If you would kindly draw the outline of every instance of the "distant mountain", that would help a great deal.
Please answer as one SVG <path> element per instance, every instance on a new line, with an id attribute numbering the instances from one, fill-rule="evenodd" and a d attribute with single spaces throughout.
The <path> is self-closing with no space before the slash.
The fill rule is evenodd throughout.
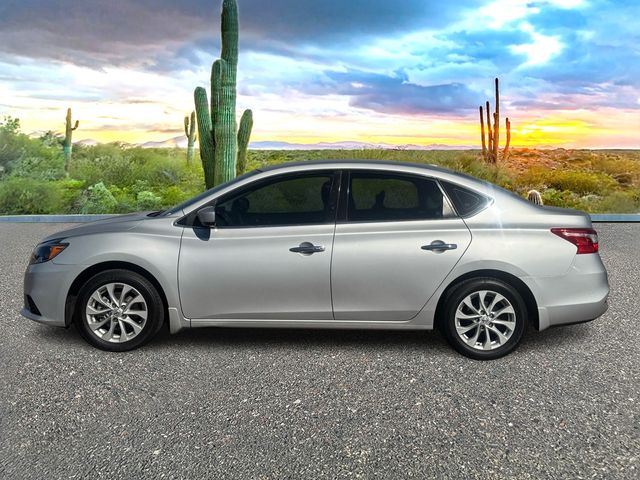
<path id="1" fill-rule="evenodd" d="M 301 143 L 292 143 L 281 141 L 264 141 L 260 142 L 251 142 L 249 148 L 259 150 L 321 150 L 342 149 L 349 150 L 372 149 L 420 150 L 465 150 L 479 148 L 474 146 L 434 144 L 424 145 L 407 144 L 401 145 L 382 143 L 371 143 L 355 141 L 323 142 L 309 144 Z"/>
<path id="2" fill-rule="evenodd" d="M 359 150 L 376 149 L 399 150 L 468 150 L 480 148 L 475 146 L 461 145 L 431 144 L 426 145 L 406 144 L 371 143 L 358 141 L 348 141 L 308 143 L 294 143 L 283 141 L 258 141 L 250 143 L 249 148 L 257 150 Z M 181 135 L 161 141 L 150 141 L 132 145 L 144 148 L 187 148 L 187 136 Z M 92 146 L 102 143 L 92 139 L 84 139 L 73 143 L 86 146 Z"/>
<path id="3" fill-rule="evenodd" d="M 427 145 L 419 145 L 408 143 L 399 145 L 384 142 L 376 143 L 360 142 L 356 140 L 346 140 L 339 142 L 297 143 L 267 140 L 262 142 L 249 142 L 249 148 L 253 150 L 479 150 L 480 146 L 470 145 L 447 145 L 443 143 L 431 143 Z M 182 135 L 158 141 L 132 144 L 125 144 L 133 147 L 150 148 L 187 148 L 187 137 Z M 535 150 L 554 150 L 560 148 L 556 145 L 539 145 L 526 147 L 511 144 L 511 148 L 529 148 Z M 92 138 L 86 138 L 73 143 L 77 145 L 93 146 L 102 143 Z M 34 139 L 43 136 L 46 131 L 33 131 L 28 135 Z"/>
<path id="4" fill-rule="evenodd" d="M 185 135 L 175 137 L 162 141 L 150 141 L 137 145 L 143 148 L 187 148 L 187 139 Z"/>
<path id="5" fill-rule="evenodd" d="M 73 143 L 76 145 L 91 146 L 99 145 L 97 144 L 101 143 L 93 139 L 84 139 Z"/>
<path id="6" fill-rule="evenodd" d="M 435 144 L 425 145 L 416 145 L 412 144 L 398 145 L 383 143 L 371 143 L 356 141 L 322 142 L 306 144 L 307 143 L 293 143 L 282 141 L 259 141 L 250 143 L 249 148 L 257 150 L 333 150 L 339 149 L 348 150 L 375 149 L 425 150 L 464 150 L 478 148 L 471 146 Z M 186 148 L 187 144 L 186 136 L 183 135 L 162 141 L 151 141 L 137 145 L 143 148 Z"/>

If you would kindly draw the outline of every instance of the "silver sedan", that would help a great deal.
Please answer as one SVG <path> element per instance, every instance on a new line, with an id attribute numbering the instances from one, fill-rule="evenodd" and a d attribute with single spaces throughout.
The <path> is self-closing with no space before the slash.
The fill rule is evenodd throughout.
<path id="1" fill-rule="evenodd" d="M 512 351 L 521 341 L 527 322 L 540 331 L 552 326 L 593 320 L 605 312 L 609 290 L 606 271 L 598 253 L 598 238 L 587 215 L 579 211 L 538 206 L 492 184 L 434 166 L 368 161 L 293 163 L 257 170 L 210 190 L 170 210 L 115 217 L 63 231 L 44 239 L 35 249 L 25 275 L 23 316 L 42 323 L 66 327 L 73 323 L 88 342 L 103 350 L 126 351 L 146 343 L 166 324 L 172 333 L 195 327 L 285 327 L 429 330 L 438 327 L 457 351 L 475 359 L 495 359 Z"/>

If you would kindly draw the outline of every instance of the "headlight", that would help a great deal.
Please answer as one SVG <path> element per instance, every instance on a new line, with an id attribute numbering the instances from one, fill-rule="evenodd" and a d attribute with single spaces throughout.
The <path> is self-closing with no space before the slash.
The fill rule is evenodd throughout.
<path id="1" fill-rule="evenodd" d="M 69 244 L 61 242 L 61 239 L 55 239 L 40 244 L 36 246 L 31 256 L 30 264 L 44 263 L 54 258 L 62 252 Z"/>

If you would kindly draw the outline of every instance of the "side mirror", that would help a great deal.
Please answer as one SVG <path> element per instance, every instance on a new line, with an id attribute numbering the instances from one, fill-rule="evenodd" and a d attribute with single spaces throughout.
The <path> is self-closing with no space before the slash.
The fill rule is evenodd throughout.
<path id="1" fill-rule="evenodd" d="M 207 227 L 211 227 L 215 226 L 215 219 L 216 215 L 214 206 L 208 206 L 198 210 L 197 217 L 202 226 Z"/>

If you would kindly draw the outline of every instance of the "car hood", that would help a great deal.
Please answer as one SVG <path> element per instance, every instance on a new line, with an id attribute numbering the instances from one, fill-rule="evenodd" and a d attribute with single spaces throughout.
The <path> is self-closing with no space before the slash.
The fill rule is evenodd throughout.
<path id="1" fill-rule="evenodd" d="M 48 236 L 42 240 L 43 242 L 54 239 L 68 238 L 83 235 L 88 235 L 109 232 L 122 232 L 130 230 L 136 227 L 140 222 L 154 218 L 149 216 L 150 211 L 131 214 L 114 216 L 88 223 L 79 226 L 64 230 L 58 232 Z"/>

